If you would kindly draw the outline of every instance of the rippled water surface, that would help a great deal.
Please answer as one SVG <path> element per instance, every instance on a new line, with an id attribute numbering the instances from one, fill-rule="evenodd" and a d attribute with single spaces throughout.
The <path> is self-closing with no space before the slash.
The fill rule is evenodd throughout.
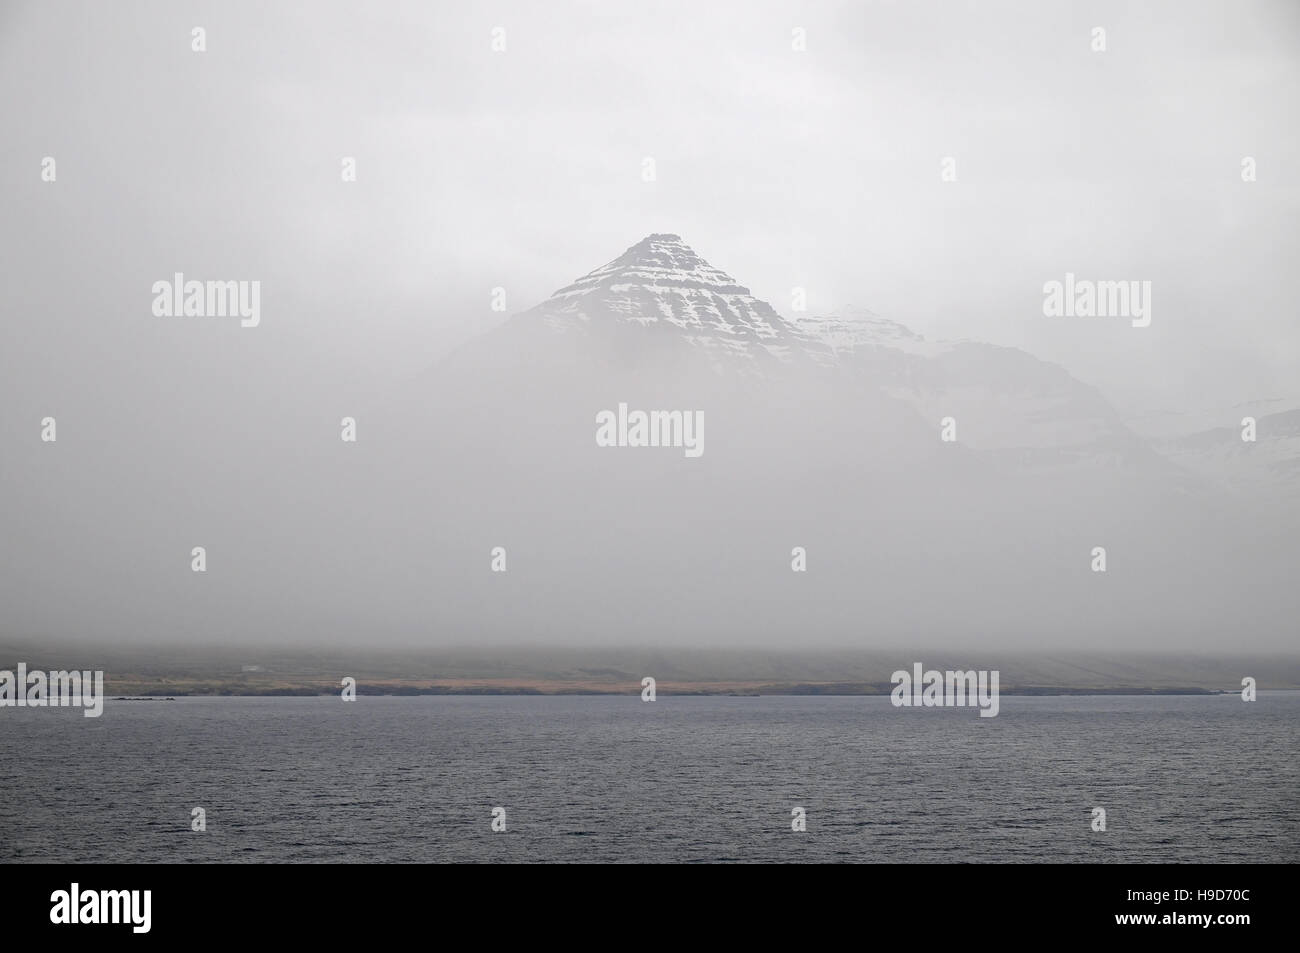
<path id="1" fill-rule="evenodd" d="M 999 716 L 981 720 L 973 709 L 894 709 L 884 697 L 670 697 L 499 697 L 221 698 L 112 702 L 97 720 L 70 709 L 0 709 L 0 861 L 874 861 L 1300 861 L 1299 693 L 1264 693 L 1252 704 L 1236 696 L 1002 698 Z M 190 832 L 191 808 L 206 809 L 207 832 Z M 806 808 L 807 833 L 791 832 L 791 809 Z M 505 807 L 507 832 L 491 831 L 492 808 Z M 1106 808 L 1107 831 L 1090 830 L 1093 807 Z"/>

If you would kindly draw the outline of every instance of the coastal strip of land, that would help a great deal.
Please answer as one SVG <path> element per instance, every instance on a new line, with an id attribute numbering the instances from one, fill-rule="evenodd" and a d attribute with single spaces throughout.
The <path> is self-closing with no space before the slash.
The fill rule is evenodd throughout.
<path id="1" fill-rule="evenodd" d="M 602 647 L 417 648 L 370 650 L 337 646 L 325 649 L 250 647 L 107 646 L 91 640 L 53 644 L 9 639 L 0 643 L 0 669 L 26 662 L 28 668 L 103 670 L 106 695 L 113 697 L 256 696 L 305 696 L 339 694 L 345 678 L 354 679 L 358 695 L 639 695 L 644 677 L 655 678 L 657 694 L 672 695 L 888 695 L 893 671 L 918 663 L 939 671 L 998 670 L 1002 695 L 1204 695 L 1241 692 L 1243 678 L 1254 678 L 1260 690 L 1300 690 L 1300 656 L 1263 656 L 1014 652 L 891 649 L 795 651 L 767 649 L 621 649 Z"/>

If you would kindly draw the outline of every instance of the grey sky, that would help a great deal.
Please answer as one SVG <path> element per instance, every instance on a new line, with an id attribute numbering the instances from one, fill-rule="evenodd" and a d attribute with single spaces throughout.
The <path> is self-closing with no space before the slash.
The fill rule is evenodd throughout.
<path id="1" fill-rule="evenodd" d="M 522 312 L 652 232 L 674 233 L 789 317 L 791 288 L 806 287 L 812 312 L 856 304 L 932 336 L 1019 346 L 1097 386 L 1125 412 L 1300 395 L 1296 301 L 1300 88 L 1300 8 L 1292 3 L 688 3 L 6 3 L 0 7 L 0 477 L 8 483 L 0 521 L 1 621 L 27 632 L 213 637 L 225 621 L 244 635 L 315 632 L 321 620 L 365 621 L 379 603 L 385 632 L 410 633 L 428 614 L 426 554 L 436 552 L 468 619 L 493 584 L 460 565 L 516 525 L 521 539 L 552 540 L 599 571 L 609 557 L 527 511 L 510 524 L 511 484 L 493 485 L 454 455 L 480 431 L 450 432 L 420 463 L 448 454 L 467 484 L 444 484 L 421 468 L 429 499 L 456 501 L 464 486 L 492 486 L 480 540 L 472 506 L 450 516 L 460 537 L 395 508 L 369 521 L 357 497 L 405 474 L 394 449 L 377 485 L 363 462 L 337 463 L 338 418 L 379 402 L 456 345 L 502 320 L 489 309 L 491 288 L 506 287 L 510 312 Z M 1140 535 L 1141 500 L 1114 507 L 1115 535 L 1144 550 L 1149 579 L 1129 579 L 1097 636 L 1127 646 L 1130 629 L 1161 626 L 1174 606 L 1195 624 L 1194 594 L 1219 570 L 1212 552 L 1189 575 L 1159 563 L 1163 552 L 1197 553 L 1196 528 L 1168 516 L 1178 539 Z M 1038 617 L 1010 636 L 1001 614 L 1032 572 L 1067 571 L 1094 540 L 1082 516 L 1061 553 L 1010 553 L 1027 577 L 964 580 L 957 601 L 934 600 L 933 631 L 979 616 L 969 636 L 1035 639 L 1035 626 L 1087 603 L 1038 599 Z M 191 278 L 261 281 L 262 325 L 247 331 L 236 320 L 160 321 L 151 315 L 151 284 L 181 271 Z M 1296 551 L 1285 531 L 1250 549 L 1251 521 L 1227 518 L 1239 571 L 1262 590 L 1257 646 L 1290 646 L 1293 599 L 1278 580 Z M 1153 321 L 1044 318 L 1042 285 L 1069 272 L 1091 279 L 1152 281 Z M 879 592 L 898 574 L 897 619 L 931 591 L 925 547 L 895 561 L 881 543 Z M 672 527 L 646 517 L 646 549 L 626 556 L 647 579 L 677 556 Z M 189 546 L 211 540 L 229 574 L 205 590 L 185 591 Z M 848 632 L 873 605 L 865 588 L 841 607 L 835 593 L 859 581 L 823 577 L 823 605 Z M 642 592 L 617 578 L 580 606 L 594 630 Z M 798 511 L 846 555 L 865 550 L 824 499 Z M 999 514 L 1027 531 L 1054 517 L 1061 497 L 1045 488 L 1026 510 Z M 513 636 L 541 603 L 520 599 L 483 625 Z M 990 562 L 974 529 L 944 554 L 958 568 Z M 785 592 L 768 586 L 727 638 L 779 608 Z M 948 499 L 932 515 L 935 538 L 970 514 Z M 59 416 L 58 448 L 33 442 L 44 414 Z M 1213 619 L 1190 637 L 1202 648 L 1222 644 Z M 792 540 L 776 532 L 751 542 L 787 553 Z M 341 157 L 357 157 L 358 182 L 340 182 Z M 700 592 L 699 625 L 725 611 Z M 387 488 L 417 508 L 424 486 Z M 1258 182 L 1241 182 L 1242 156 L 1258 160 Z M 57 182 L 40 181 L 42 157 L 57 159 Z M 697 580 L 711 572 L 712 551 L 696 551 Z M 957 182 L 939 180 L 944 156 L 957 159 Z M 207 52 L 191 52 L 191 28 L 206 29 Z M 901 518 L 888 530 L 906 545 L 914 527 Z M 791 50 L 792 28 L 807 30 L 807 52 Z M 1107 51 L 1089 48 L 1096 26 L 1106 28 Z M 496 26 L 506 28 L 506 53 L 490 49 Z M 654 157 L 658 181 L 642 181 L 643 158 Z"/>

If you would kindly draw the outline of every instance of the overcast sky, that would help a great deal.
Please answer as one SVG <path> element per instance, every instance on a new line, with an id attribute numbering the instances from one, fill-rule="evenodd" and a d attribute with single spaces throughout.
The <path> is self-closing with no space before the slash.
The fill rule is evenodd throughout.
<path id="1" fill-rule="evenodd" d="M 791 287 L 807 287 L 811 310 L 865 306 L 932 336 L 975 338 L 1022 347 L 1065 366 L 1129 410 L 1294 395 L 1300 370 L 1296 307 L 1300 8 L 1291 2 L 1177 2 L 1161 3 L 319 3 L 5 3 L 0 10 L 0 105 L 6 322 L 21 321 L 17 344 L 3 349 L 7 386 L 75 374 L 109 347 L 136 351 L 141 289 L 172 272 L 263 280 L 266 321 L 257 348 L 370 387 L 376 379 L 412 373 L 487 322 L 490 289 L 505 286 L 511 311 L 523 310 L 651 232 L 675 232 L 789 317 Z M 1121 321 L 1055 321 L 1042 317 L 1042 284 L 1071 270 L 1081 277 L 1153 281 L 1153 323 L 1142 330 Z M 358 182 L 340 182 L 340 157 L 357 157 Z M 40 160 L 57 158 L 57 186 L 39 181 Z M 1257 159 L 1258 182 L 1241 182 L 1241 157 Z M 957 159 L 957 182 L 940 182 L 942 157 Z M 191 52 L 191 28 L 206 29 L 207 53 Z M 806 53 L 791 50 L 794 27 L 806 29 Z M 657 182 L 642 181 L 644 157 L 656 159 Z M 1106 29 L 1106 52 L 1092 51 L 1094 26 Z M 491 50 L 496 26 L 505 27 L 506 52 Z"/>
<path id="2" fill-rule="evenodd" d="M 503 637 L 616 631 L 630 605 L 668 613 L 642 622 L 663 638 L 786 639 L 795 625 L 860 644 L 864 618 L 974 640 L 1079 633 L 1123 646 L 1222 647 L 1228 627 L 1236 644 L 1293 647 L 1295 537 L 1263 496 L 1226 510 L 1198 503 L 1157 467 L 1139 492 L 1082 468 L 1073 482 L 1002 491 L 1002 512 L 960 492 L 960 469 L 939 461 L 932 484 L 858 479 L 897 447 L 866 432 L 889 408 L 831 400 L 804 425 L 792 401 L 711 416 L 707 462 L 681 473 L 661 459 L 591 459 L 591 404 L 539 424 L 514 459 L 496 460 L 514 408 L 485 421 L 445 388 L 416 406 L 431 416 L 363 415 L 466 339 L 498 323 L 491 289 L 505 287 L 509 312 L 522 312 L 651 233 L 672 232 L 790 318 L 792 288 L 806 288 L 811 312 L 863 306 L 927 335 L 1019 346 L 1098 386 L 1124 413 L 1218 407 L 1212 422 L 1232 427 L 1239 401 L 1300 397 L 1297 317 L 1300 7 L 1293 3 L 703 3 L 3 3 L 0 7 L 0 455 L 0 632 L 208 639 L 335 636 L 440 639 L 470 631 Z M 248 331 L 235 319 L 159 320 L 151 286 L 179 271 L 191 279 L 261 281 L 261 325 Z M 1043 316 L 1043 285 L 1070 272 L 1084 279 L 1151 281 L 1151 322 Z M 803 494 L 798 447 L 766 447 L 768 415 L 810 451 L 837 451 Z M 1080 559 L 1104 529 L 1117 553 L 1114 589 L 1100 597 Z M 789 547 L 817 533 L 818 582 L 790 591 Z M 484 569 L 486 548 L 510 539 L 513 596 Z M 339 419 L 360 412 L 368 429 L 351 458 L 340 455 Z M 212 574 L 197 583 L 187 555 L 200 542 L 212 547 Z M 58 417 L 58 444 L 38 442 L 37 421 Z M 563 469 L 545 472 L 546 453 L 594 484 L 590 495 Z M 713 532 L 719 512 L 752 536 Z M 486 388 L 528 395 L 523 377 Z M 357 182 L 341 181 L 342 158 L 356 157 Z M 1245 156 L 1256 160 L 1258 182 L 1241 181 Z M 956 182 L 941 181 L 943 158 L 956 159 Z M 532 394 L 552 385 L 541 365 Z"/>

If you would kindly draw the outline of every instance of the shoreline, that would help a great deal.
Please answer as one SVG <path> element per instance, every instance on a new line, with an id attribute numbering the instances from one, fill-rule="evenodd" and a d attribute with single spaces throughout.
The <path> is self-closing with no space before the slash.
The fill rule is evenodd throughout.
<path id="1" fill-rule="evenodd" d="M 604 688 L 558 684 L 545 685 L 409 686 L 382 686 L 357 683 L 356 695 L 372 697 L 470 696 L 537 697 L 610 697 L 639 695 L 640 687 L 611 686 Z M 662 683 L 656 688 L 659 694 L 681 697 L 889 697 L 891 690 L 872 686 L 855 689 L 845 686 L 787 685 L 764 685 L 749 687 L 723 687 Z M 1087 688 L 1052 686 L 1027 686 L 1000 690 L 999 695 L 1016 697 L 1123 696 L 1141 697 L 1174 696 L 1210 697 L 1240 694 L 1239 690 L 1186 687 L 1145 689 L 1131 687 Z M 116 701 L 173 700 L 181 698 L 242 697 L 329 697 L 339 694 L 340 689 L 311 686 L 261 689 L 233 688 L 190 690 L 172 687 L 162 691 L 115 692 L 109 700 Z"/>

